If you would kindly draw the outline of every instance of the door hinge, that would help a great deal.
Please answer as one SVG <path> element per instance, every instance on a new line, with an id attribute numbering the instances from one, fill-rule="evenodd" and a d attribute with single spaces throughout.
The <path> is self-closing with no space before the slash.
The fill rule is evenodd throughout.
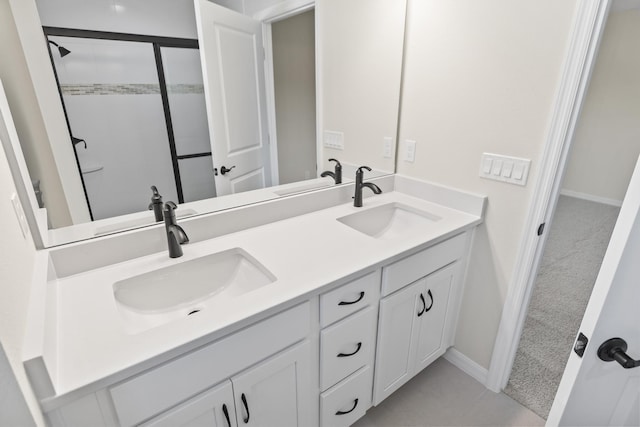
<path id="1" fill-rule="evenodd" d="M 546 223 L 541 223 L 543 224 L 540 224 L 537 230 L 537 235 L 540 236 L 543 234 L 545 226 Z"/>

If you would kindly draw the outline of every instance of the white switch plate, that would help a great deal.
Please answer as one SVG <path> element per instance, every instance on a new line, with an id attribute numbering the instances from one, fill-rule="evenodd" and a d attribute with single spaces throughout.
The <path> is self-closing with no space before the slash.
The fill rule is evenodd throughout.
<path id="1" fill-rule="evenodd" d="M 405 153 L 404 160 L 407 162 L 414 162 L 415 160 L 416 145 L 416 141 L 414 140 L 405 140 Z"/>
<path id="2" fill-rule="evenodd" d="M 332 131 L 325 130 L 323 139 L 324 147 L 342 150 L 344 150 L 344 135 L 342 132 Z"/>
<path id="3" fill-rule="evenodd" d="M 483 153 L 481 159 L 479 173 L 480 177 L 523 186 L 526 185 L 530 166 L 531 160 L 522 158 L 512 157 L 488 153 Z"/>
<path id="4" fill-rule="evenodd" d="M 386 158 L 390 158 L 392 157 L 393 139 L 392 137 L 384 137 L 383 140 L 383 157 Z"/>
<path id="5" fill-rule="evenodd" d="M 11 201 L 23 235 L 23 237 L 27 237 L 29 232 L 29 228 L 27 220 L 19 199 L 17 194 L 13 193 L 11 196 Z"/>

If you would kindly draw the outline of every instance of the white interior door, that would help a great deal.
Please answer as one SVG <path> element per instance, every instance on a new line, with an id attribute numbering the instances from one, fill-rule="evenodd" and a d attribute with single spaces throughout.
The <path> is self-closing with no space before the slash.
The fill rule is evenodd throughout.
<path id="1" fill-rule="evenodd" d="M 201 58 L 213 161 L 217 174 L 215 178 L 217 196 L 262 188 L 271 185 L 265 92 L 264 57 L 261 22 L 215 4 L 207 0 L 195 0 L 196 17 Z"/>
<path id="2" fill-rule="evenodd" d="M 580 328 L 580 332 L 589 340 L 582 357 L 572 350 L 546 425 L 597 425 L 640 426 L 640 367 L 624 369 L 617 361 L 602 361 L 598 354 L 602 344 L 612 338 L 623 338 L 629 346 L 625 353 L 633 359 L 640 359 L 640 264 L 640 162 L 638 162 L 633 175 Z"/>

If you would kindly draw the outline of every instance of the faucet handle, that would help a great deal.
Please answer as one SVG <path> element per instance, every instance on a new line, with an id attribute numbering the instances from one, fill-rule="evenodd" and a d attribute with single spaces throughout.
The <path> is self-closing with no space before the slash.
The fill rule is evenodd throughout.
<path id="1" fill-rule="evenodd" d="M 159 193 L 156 186 L 152 184 L 151 189 L 153 193 L 151 199 L 151 203 L 149 206 L 149 210 L 153 209 L 153 204 L 158 204 L 162 205 L 162 197 Z"/>
<path id="2" fill-rule="evenodd" d="M 164 210 L 167 212 L 171 212 L 177 209 L 178 208 L 174 201 L 169 201 L 164 204 Z"/>
<path id="3" fill-rule="evenodd" d="M 363 170 L 364 169 L 368 170 L 366 171 L 371 171 L 372 169 L 370 167 L 366 166 L 362 166 L 357 169 L 357 173 L 362 174 L 364 173 Z"/>
<path id="4" fill-rule="evenodd" d="M 341 164 L 337 159 L 333 158 L 329 158 L 328 161 L 330 162 L 332 161 L 336 163 L 336 168 L 341 168 L 342 166 Z"/>

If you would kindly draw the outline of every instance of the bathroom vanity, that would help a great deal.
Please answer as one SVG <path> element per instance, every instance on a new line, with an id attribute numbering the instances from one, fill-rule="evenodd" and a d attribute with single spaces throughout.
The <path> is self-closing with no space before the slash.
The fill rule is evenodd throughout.
<path id="1" fill-rule="evenodd" d="M 34 280 L 24 358 L 25 367 L 49 422 L 55 426 L 109 425 L 201 425 L 332 426 L 352 424 L 452 346 L 463 291 L 465 267 L 474 229 L 482 220 L 486 198 L 399 176 L 390 176 L 374 179 L 384 193 L 364 198 L 364 207 L 355 208 L 351 200 L 352 184 L 179 221 L 191 238 L 181 258 L 169 259 L 161 225 L 39 251 L 39 269 Z"/>

